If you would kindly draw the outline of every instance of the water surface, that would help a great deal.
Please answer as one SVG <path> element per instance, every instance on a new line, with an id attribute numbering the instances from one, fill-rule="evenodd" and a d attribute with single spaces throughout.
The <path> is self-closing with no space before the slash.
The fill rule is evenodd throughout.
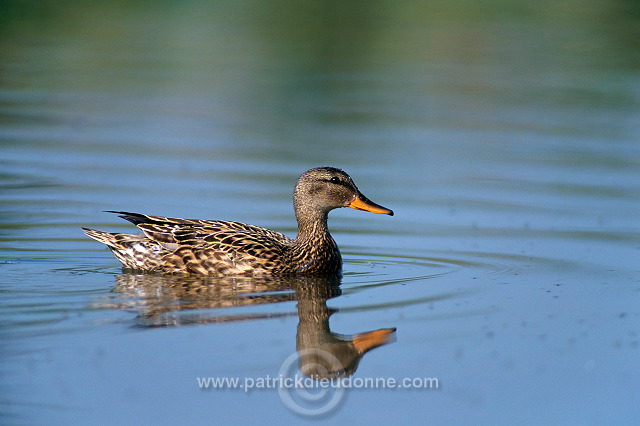
<path id="1" fill-rule="evenodd" d="M 275 377 L 295 349 L 332 342 L 349 354 L 351 342 L 365 332 L 396 329 L 393 338 L 358 359 L 353 378 L 438 378 L 439 389 L 352 389 L 325 417 L 356 423 L 399 423 L 426 417 L 433 424 L 624 423 L 638 417 L 640 329 L 638 262 L 640 203 L 640 86 L 637 21 L 640 11 L 633 2 L 601 1 L 589 6 L 568 0 L 530 4 L 518 2 L 296 3 L 242 1 L 227 4 L 106 2 L 39 4 L 7 2 L 0 26 L 0 176 L 1 348 L 0 416 L 5 424 L 134 423 L 276 423 L 314 419 L 291 411 L 277 390 L 200 390 L 197 377 Z M 344 255 L 344 274 L 338 282 L 191 279 L 179 280 L 124 272 L 109 251 L 82 234 L 80 226 L 125 232 L 134 228 L 103 210 L 126 210 L 167 216 L 239 220 L 296 235 L 290 195 L 299 173 L 322 164 L 344 168 L 369 198 L 394 210 L 393 218 L 343 208 L 330 214 L 330 228 Z"/>

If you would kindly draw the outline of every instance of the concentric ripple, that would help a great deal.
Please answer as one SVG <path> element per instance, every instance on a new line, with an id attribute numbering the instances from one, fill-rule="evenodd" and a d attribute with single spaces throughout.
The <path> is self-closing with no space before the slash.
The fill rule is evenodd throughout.
<path id="1" fill-rule="evenodd" d="M 362 252 L 353 252 L 345 255 L 345 279 L 359 287 L 386 285 L 411 282 L 431 279 L 454 273 L 462 268 L 475 268 L 487 270 L 495 269 L 498 265 L 456 257 L 447 257 L 423 256 L 407 254 L 374 254 Z"/>
<path id="2" fill-rule="evenodd" d="M 478 275 L 489 274 L 517 274 L 531 268 L 534 265 L 558 265 L 559 260 L 537 256 L 471 251 L 447 251 L 433 252 L 434 256 L 425 256 L 420 254 L 407 252 L 394 254 L 374 254 L 363 251 L 351 251 L 344 254 L 344 262 L 345 278 L 353 285 L 361 287 L 396 284 L 427 280 L 452 274 L 464 269 L 472 269 L 478 271 Z M 563 265 L 568 266 L 565 261 Z"/>

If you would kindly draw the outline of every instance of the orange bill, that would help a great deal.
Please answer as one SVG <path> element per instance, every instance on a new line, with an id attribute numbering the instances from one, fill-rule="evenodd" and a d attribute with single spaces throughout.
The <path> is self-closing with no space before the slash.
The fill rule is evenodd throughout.
<path id="1" fill-rule="evenodd" d="M 367 211 L 378 214 L 385 214 L 393 216 L 393 211 L 375 203 L 366 198 L 361 192 L 348 206 L 355 209 Z"/>
<path id="2" fill-rule="evenodd" d="M 363 354 L 372 349 L 390 342 L 394 340 L 394 336 L 395 328 L 388 329 L 382 329 L 360 334 L 354 336 L 355 338 L 352 342 L 353 345 L 359 353 Z"/>

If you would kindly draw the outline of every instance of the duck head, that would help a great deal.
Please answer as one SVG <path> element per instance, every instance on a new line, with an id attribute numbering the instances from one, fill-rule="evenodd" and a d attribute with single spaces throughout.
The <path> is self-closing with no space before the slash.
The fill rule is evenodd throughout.
<path id="1" fill-rule="evenodd" d="M 394 215 L 393 211 L 371 201 L 360 192 L 349 175 L 340 169 L 329 167 L 319 167 L 307 171 L 300 176 L 294 191 L 294 205 L 296 212 L 313 211 L 325 214 L 336 208 L 347 207 L 379 214 Z"/>

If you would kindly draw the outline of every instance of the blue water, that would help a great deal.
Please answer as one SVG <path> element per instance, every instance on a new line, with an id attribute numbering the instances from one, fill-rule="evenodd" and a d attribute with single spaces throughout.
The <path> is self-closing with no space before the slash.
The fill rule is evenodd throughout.
<path id="1" fill-rule="evenodd" d="M 201 2 L 150 5 L 127 2 L 32 4 L 7 1 L 0 26 L 0 334 L 0 417 L 3 424 L 227 424 L 313 422 L 318 418 L 358 424 L 426 421 L 432 424 L 625 424 L 639 417 L 640 331 L 639 229 L 640 212 L 640 75 L 638 70 L 637 5 L 627 2 L 599 2 L 587 8 L 572 1 L 528 3 L 460 2 L 359 3 Z M 80 226 L 132 233 L 136 228 L 103 210 L 124 210 L 168 216 L 242 221 L 296 235 L 290 195 L 299 173 L 322 164 L 344 168 L 368 198 L 394 210 L 393 218 L 344 208 L 331 213 L 329 225 L 345 259 L 341 282 L 304 285 L 299 281 L 179 279 L 125 273 L 108 250 L 83 235 Z M 362 332 L 396 328 L 390 340 L 362 356 L 352 378 L 437 378 L 437 389 L 348 389 L 336 406 L 317 416 L 297 414 L 276 389 L 200 389 L 197 378 L 238 378 L 243 381 L 276 376 L 300 343 L 323 339 L 345 347 Z"/>

